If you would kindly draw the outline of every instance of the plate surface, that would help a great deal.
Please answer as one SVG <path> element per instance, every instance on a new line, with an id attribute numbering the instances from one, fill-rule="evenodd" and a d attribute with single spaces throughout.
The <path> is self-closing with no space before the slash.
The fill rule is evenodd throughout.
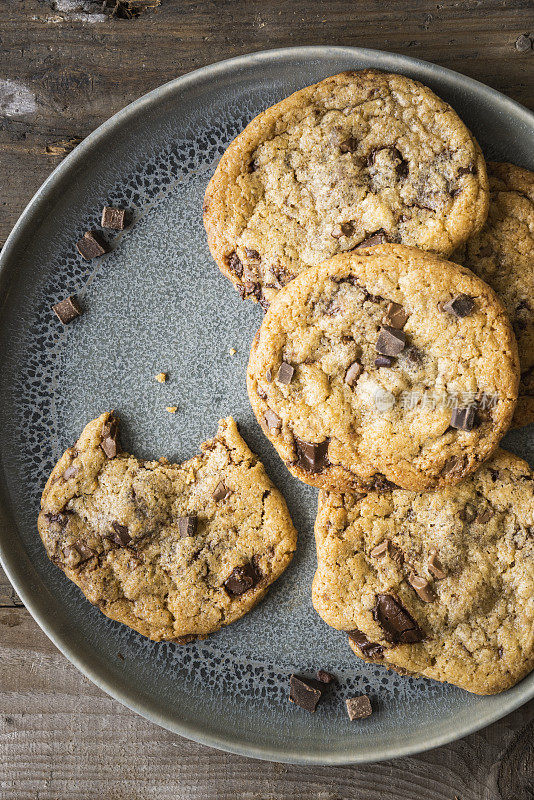
<path id="1" fill-rule="evenodd" d="M 327 627 L 313 611 L 309 593 L 316 562 L 313 538 L 316 492 L 291 478 L 256 425 L 244 391 L 248 349 L 262 315 L 260 308 L 242 301 L 212 263 L 200 218 L 203 191 L 225 146 L 258 112 L 297 89 L 343 69 L 371 67 L 400 72 L 422 80 L 453 105 L 479 139 L 486 156 L 534 168 L 534 115 L 490 88 L 448 70 L 392 54 L 352 48 L 306 47 L 254 54 L 207 67 L 161 87 L 120 112 L 84 141 L 55 171 L 25 210 L 0 257 L 0 548 L 3 565 L 30 612 L 63 653 L 104 690 L 154 722 L 203 743 L 255 757 L 299 763 L 339 763 L 371 761 L 420 751 L 454 739 L 497 719 L 534 696 L 534 674 L 503 695 L 483 698 L 424 679 L 405 679 L 354 659 L 344 635 Z M 46 557 L 36 529 L 40 492 L 55 461 L 91 418 L 108 409 L 116 409 L 122 420 L 124 446 L 141 456 L 182 460 L 198 451 L 198 443 L 214 434 L 219 418 L 231 413 L 287 500 L 301 539 L 293 564 L 256 609 L 221 633 L 188 647 L 151 642 L 102 616 Z M 103 259 L 85 263 L 76 252 L 75 242 L 85 231 L 98 226 L 100 210 L 105 203 L 130 207 L 136 214 L 134 227 L 117 237 L 115 250 Z M 312 715 L 286 702 L 290 672 L 312 673 L 319 667 L 333 671 L 340 679 L 333 696 Z M 87 311 L 81 319 L 63 329 L 49 307 L 70 293 L 77 293 Z M 370 694 L 376 713 L 362 724 L 350 724 L 342 698 L 361 692 Z M 504 445 L 533 462 L 532 430 L 509 433 Z M 153 380 L 157 372 L 168 371 L 170 380 L 162 386 Z M 180 407 L 174 416 L 164 410 L 171 404 Z"/>

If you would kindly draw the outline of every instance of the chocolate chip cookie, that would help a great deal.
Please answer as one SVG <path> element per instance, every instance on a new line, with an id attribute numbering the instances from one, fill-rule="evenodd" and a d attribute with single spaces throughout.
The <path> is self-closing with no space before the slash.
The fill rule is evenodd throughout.
<path id="1" fill-rule="evenodd" d="M 306 267 L 318 264 L 340 252 L 384 242 L 398 242 L 447 255 L 483 226 L 488 211 L 488 186 L 484 160 L 477 142 L 451 107 L 421 83 L 400 75 L 367 70 L 338 74 L 293 94 L 256 117 L 226 150 L 205 193 L 204 220 L 211 252 L 220 269 L 234 284 L 243 297 L 250 297 L 267 307 L 279 290 Z"/>
<path id="2" fill-rule="evenodd" d="M 248 393 L 258 421 L 291 472 L 302 481 L 321 488 L 344 491 L 388 488 L 391 482 L 403 488 L 420 491 L 461 481 L 492 453 L 511 420 L 516 400 L 519 373 L 516 342 L 508 318 L 495 293 L 470 271 L 431 254 L 399 245 L 381 245 L 340 255 L 302 273 L 280 292 L 267 312 L 253 344 L 248 369 Z"/>
<path id="3" fill-rule="evenodd" d="M 488 163 L 490 186 L 490 202 L 488 220 L 480 233 L 469 240 L 465 245 L 450 258 L 470 268 L 493 288 L 502 300 L 511 320 L 518 343 L 521 373 L 518 402 L 513 421 L 514 427 L 534 422 L 534 173 L 508 163 Z"/>
<path id="4" fill-rule="evenodd" d="M 456 487 L 420 494 L 403 490 L 355 495 L 321 492 L 315 530 L 319 565 L 313 583 L 313 606 L 330 626 L 348 632 L 351 647 L 360 658 L 404 672 L 451 683 L 478 694 L 492 694 L 511 687 L 534 668 L 534 474 L 525 461 L 500 449 L 476 473 Z"/>
<path id="5" fill-rule="evenodd" d="M 296 536 L 284 499 L 269 480 L 262 465 L 243 442 L 232 417 L 221 421 L 216 437 L 202 445 L 202 453 L 181 465 L 160 461 L 142 461 L 120 450 L 117 419 L 107 412 L 87 425 L 75 446 L 68 449 L 55 466 L 43 493 L 38 528 L 48 555 L 103 613 L 156 641 L 167 640 L 183 642 L 213 632 L 246 614 L 265 594 L 269 586 L 287 567 L 295 550 Z"/>

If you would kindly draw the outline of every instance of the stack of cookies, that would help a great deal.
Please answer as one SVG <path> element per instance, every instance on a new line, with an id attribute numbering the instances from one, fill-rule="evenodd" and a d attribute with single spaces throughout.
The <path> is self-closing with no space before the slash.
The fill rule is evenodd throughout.
<path id="1" fill-rule="evenodd" d="M 494 693 L 512 686 L 534 667 L 534 475 L 524 460 L 497 448 L 507 429 L 534 421 L 534 174 L 509 164 L 486 164 L 479 145 L 452 108 L 422 84 L 400 75 L 363 71 L 342 73 L 296 93 L 256 117 L 226 150 L 205 193 L 204 219 L 213 258 L 242 296 L 259 302 L 267 312 L 252 345 L 247 380 L 251 405 L 263 430 L 294 477 L 320 489 L 316 534 L 318 567 L 313 586 L 313 606 L 329 625 L 346 632 L 356 656 L 400 671 L 450 682 L 476 693 Z"/>

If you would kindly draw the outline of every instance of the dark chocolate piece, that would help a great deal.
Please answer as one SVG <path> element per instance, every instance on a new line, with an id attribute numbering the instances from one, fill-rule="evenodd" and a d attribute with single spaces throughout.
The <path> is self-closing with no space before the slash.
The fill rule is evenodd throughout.
<path id="1" fill-rule="evenodd" d="M 56 315 L 63 324 L 68 324 L 76 318 L 82 315 L 83 312 L 77 300 L 76 296 L 71 296 L 54 305 L 52 308 Z"/>
<path id="2" fill-rule="evenodd" d="M 402 329 L 408 320 L 409 316 L 402 305 L 395 302 L 390 302 L 388 306 L 383 320 L 383 324 L 395 329 Z"/>
<path id="3" fill-rule="evenodd" d="M 461 294 L 448 301 L 441 304 L 441 310 L 451 314 L 458 318 L 463 318 L 471 314 L 475 307 L 475 302 L 473 298 L 465 294 Z"/>
<path id="4" fill-rule="evenodd" d="M 296 675 L 290 675 L 290 701 L 307 711 L 314 713 L 323 693 L 321 689 L 317 686 L 316 682 Z"/>
<path id="5" fill-rule="evenodd" d="M 377 368 L 384 367 L 391 367 L 393 363 L 393 359 L 389 357 L 381 355 L 376 358 L 374 363 Z"/>
<path id="6" fill-rule="evenodd" d="M 215 502 L 219 502 L 227 498 L 232 492 L 227 488 L 223 481 L 218 483 L 213 492 L 212 497 Z"/>
<path id="7" fill-rule="evenodd" d="M 399 330 L 390 326 L 383 326 L 380 331 L 376 345 L 377 352 L 388 357 L 395 357 L 403 350 L 406 344 L 406 336 L 402 330 Z"/>
<path id="8" fill-rule="evenodd" d="M 346 699 L 347 712 L 350 719 L 352 721 L 369 717 L 372 713 L 372 709 L 370 701 L 367 695 L 362 695 Z"/>
<path id="9" fill-rule="evenodd" d="M 261 261 L 261 258 L 259 252 L 254 249 L 251 249 L 246 247 L 244 248 L 246 256 L 251 260 L 256 261 Z"/>
<path id="10" fill-rule="evenodd" d="M 277 377 L 277 381 L 282 384 L 288 384 L 291 382 L 294 372 L 294 367 L 288 363 L 282 362 L 278 370 Z"/>
<path id="11" fill-rule="evenodd" d="M 279 433 L 281 429 L 282 421 L 275 412 L 268 407 L 263 416 L 264 421 L 267 428 L 270 433 L 274 434 Z"/>
<path id="12" fill-rule="evenodd" d="M 227 256 L 225 260 L 228 267 L 237 277 L 241 278 L 243 275 L 243 265 L 236 252 L 234 251 Z"/>
<path id="13" fill-rule="evenodd" d="M 357 245 L 357 248 L 369 247 L 388 242 L 387 233 L 382 229 L 381 229 L 365 239 Z"/>
<path id="14" fill-rule="evenodd" d="M 371 642 L 364 633 L 357 629 L 354 629 L 348 633 L 349 638 L 360 650 L 364 656 L 371 658 L 381 658 L 384 650 L 384 648 L 381 644 Z"/>
<path id="15" fill-rule="evenodd" d="M 114 207 L 109 207 L 105 206 L 102 211 L 101 226 L 104 228 L 115 230 L 123 230 L 126 225 L 126 213 L 125 209 Z"/>
<path id="16" fill-rule="evenodd" d="M 466 431 L 471 431 L 476 425 L 476 404 L 472 404 L 465 407 L 455 407 L 452 412 L 450 424 L 453 428 Z"/>
<path id="17" fill-rule="evenodd" d="M 178 530 L 180 537 L 186 537 L 193 536 L 196 534 L 198 522 L 197 514 L 190 514 L 179 517 L 178 522 Z"/>
<path id="18" fill-rule="evenodd" d="M 117 522 L 112 522 L 112 528 L 113 530 L 110 537 L 115 543 L 121 546 L 125 546 L 129 544 L 131 540 L 129 533 L 128 527 L 120 524 Z"/>
<path id="19" fill-rule="evenodd" d="M 261 576 L 258 570 L 252 562 L 250 562 L 242 566 L 235 568 L 224 583 L 226 591 L 232 596 L 239 596 L 255 586 L 259 581 Z"/>
<path id="20" fill-rule="evenodd" d="M 89 260 L 103 255 L 109 252 L 110 249 L 108 244 L 102 236 L 96 231 L 87 231 L 84 235 L 76 244 L 77 249 L 84 259 Z"/>
<path id="21" fill-rule="evenodd" d="M 114 458 L 120 450 L 119 441 L 118 422 L 113 416 L 103 425 L 101 436 L 101 447 L 108 458 Z"/>
<path id="22" fill-rule="evenodd" d="M 334 675 L 333 675 L 325 670 L 321 669 L 317 673 L 317 678 L 321 683 L 328 684 L 332 683 L 335 679 Z"/>
<path id="23" fill-rule="evenodd" d="M 397 644 L 403 644 L 416 643 L 422 641 L 424 636 L 422 631 L 417 623 L 396 598 L 389 594 L 378 594 L 376 600 L 376 604 L 373 610 L 373 617 L 380 624 L 384 631 L 385 638 L 392 643 Z"/>
<path id="24" fill-rule="evenodd" d="M 313 474 L 321 471 L 330 463 L 328 459 L 328 450 L 329 438 L 320 443 L 308 443 L 295 436 L 295 444 L 297 452 L 297 465 L 309 473 Z"/>

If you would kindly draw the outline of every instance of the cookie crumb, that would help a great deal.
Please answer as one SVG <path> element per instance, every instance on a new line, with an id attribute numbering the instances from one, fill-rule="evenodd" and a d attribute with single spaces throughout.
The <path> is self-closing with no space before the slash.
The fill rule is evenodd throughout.
<path id="1" fill-rule="evenodd" d="M 236 348 L 232 347 L 230 347 L 228 353 L 229 351 L 229 355 L 232 356 L 236 355 L 237 351 Z"/>
<path id="2" fill-rule="evenodd" d="M 160 383 L 162 383 L 166 382 L 167 378 L 167 373 L 163 372 L 159 372 L 155 377 L 155 380 Z"/>
<path id="3" fill-rule="evenodd" d="M 177 412 L 178 408 L 177 406 L 168 406 L 167 408 L 166 406 L 166 411 L 173 414 Z"/>

